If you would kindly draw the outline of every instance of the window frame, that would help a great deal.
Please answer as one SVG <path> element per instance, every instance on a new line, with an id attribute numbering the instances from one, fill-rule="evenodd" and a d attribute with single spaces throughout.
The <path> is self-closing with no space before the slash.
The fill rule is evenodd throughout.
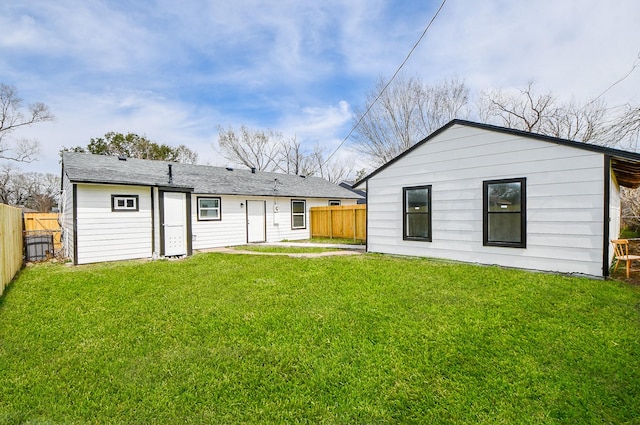
<path id="1" fill-rule="evenodd" d="M 307 228 L 306 211 L 306 200 L 298 199 L 292 199 L 291 202 L 291 229 L 294 230 L 303 230 Z M 303 205 L 303 212 L 301 213 L 294 213 L 294 203 L 302 203 Z M 302 216 L 303 218 L 303 226 L 294 226 L 294 217 L 296 216 Z"/>
<path id="2" fill-rule="evenodd" d="M 527 219 L 526 217 L 527 205 L 526 178 L 512 178 L 506 179 L 489 180 L 483 181 L 483 245 L 488 246 L 517 248 L 526 248 L 527 236 L 526 227 Z M 511 212 L 489 211 L 489 187 L 493 184 L 507 184 L 510 183 L 520 183 L 520 212 Z M 489 214 L 520 214 L 520 242 L 498 241 L 489 241 Z"/>
<path id="3" fill-rule="evenodd" d="M 415 186 L 403 187 L 403 240 L 413 241 L 432 242 L 432 185 L 421 185 L 419 186 Z M 407 195 L 410 190 L 423 190 L 427 189 L 427 212 L 416 213 L 407 211 Z M 427 215 L 428 237 L 407 236 L 408 226 L 408 219 L 409 215 Z"/>
<path id="4" fill-rule="evenodd" d="M 139 212 L 139 195 L 133 195 L 111 194 L 111 212 Z M 117 204 L 117 200 L 125 200 L 125 206 L 120 208 Z M 134 200 L 134 207 L 126 207 L 127 200 Z"/>
<path id="5" fill-rule="evenodd" d="M 216 197 L 204 196 L 202 197 L 196 197 L 197 201 L 196 200 L 197 206 L 197 221 L 222 221 L 222 216 L 221 197 Z M 203 208 L 206 210 L 217 210 L 219 215 L 215 218 L 201 217 L 201 210 L 203 209 L 200 204 L 200 200 L 218 200 L 218 208 Z"/>
<path id="6" fill-rule="evenodd" d="M 328 206 L 341 206 L 341 200 L 330 199 L 328 202 Z"/>

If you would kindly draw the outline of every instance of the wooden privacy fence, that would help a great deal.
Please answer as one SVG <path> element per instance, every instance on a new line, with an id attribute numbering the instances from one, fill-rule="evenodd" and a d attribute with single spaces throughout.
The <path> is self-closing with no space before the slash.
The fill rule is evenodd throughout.
<path id="1" fill-rule="evenodd" d="M 61 236 L 61 229 L 58 220 L 58 213 L 24 213 L 24 229 L 26 237 L 38 235 L 53 235 L 54 250 L 57 252 L 62 249 Z"/>
<path id="2" fill-rule="evenodd" d="M 23 258 L 23 232 L 22 209 L 11 207 L 0 203 L 0 295 L 3 293 L 5 288 L 13 278 L 22 266 Z"/>
<path id="3" fill-rule="evenodd" d="M 347 206 L 315 207 L 310 208 L 311 216 L 311 237 L 343 238 L 347 239 L 366 240 L 366 205 L 349 205 Z"/>

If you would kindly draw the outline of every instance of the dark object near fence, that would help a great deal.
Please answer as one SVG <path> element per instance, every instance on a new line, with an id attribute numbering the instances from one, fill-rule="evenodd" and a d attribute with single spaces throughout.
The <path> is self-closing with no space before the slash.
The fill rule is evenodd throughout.
<path id="1" fill-rule="evenodd" d="M 53 256 L 54 252 L 53 234 L 46 234 L 44 235 L 29 235 L 25 236 L 25 253 L 26 261 L 40 261 L 45 260 Z"/>

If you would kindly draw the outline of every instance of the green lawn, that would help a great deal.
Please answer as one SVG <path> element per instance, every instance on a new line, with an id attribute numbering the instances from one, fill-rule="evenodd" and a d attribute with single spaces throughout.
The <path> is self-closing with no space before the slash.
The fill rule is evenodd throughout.
<path id="1" fill-rule="evenodd" d="M 25 268 L 0 301 L 0 423 L 120 423 L 124 424 L 175 423 L 427 423 L 510 424 L 514 423 L 619 424 L 640 422 L 640 288 L 613 281 L 602 281 L 416 259 L 373 255 L 345 257 L 299 258 L 209 253 L 179 261 L 131 262 L 75 267 L 47 264 Z"/>

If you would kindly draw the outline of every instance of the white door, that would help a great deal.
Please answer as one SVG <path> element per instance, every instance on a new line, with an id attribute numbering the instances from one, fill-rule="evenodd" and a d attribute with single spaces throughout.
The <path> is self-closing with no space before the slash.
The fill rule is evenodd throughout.
<path id="1" fill-rule="evenodd" d="M 249 200 L 247 203 L 247 239 L 248 243 L 261 242 L 266 242 L 266 237 L 265 232 L 266 228 L 265 201 L 256 201 Z"/>
<path id="2" fill-rule="evenodd" d="M 164 200 L 163 204 L 164 212 L 164 255 L 168 256 L 187 255 L 186 197 L 184 193 L 170 192 L 163 193 Z"/>

